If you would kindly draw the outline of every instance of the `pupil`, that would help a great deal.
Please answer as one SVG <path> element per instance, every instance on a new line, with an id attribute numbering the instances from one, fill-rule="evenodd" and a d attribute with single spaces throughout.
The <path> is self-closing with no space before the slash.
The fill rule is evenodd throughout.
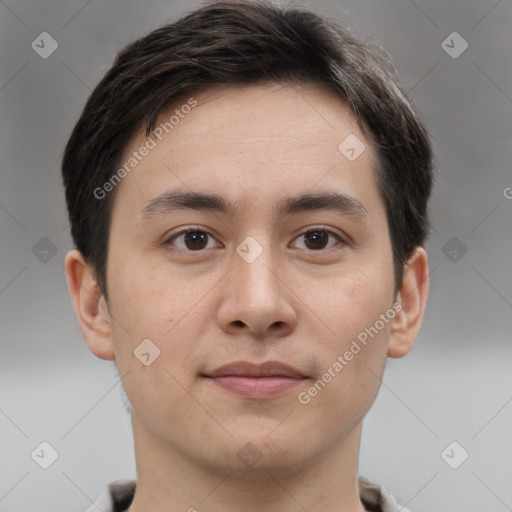
<path id="1" fill-rule="evenodd" d="M 205 232 L 197 231 L 194 231 L 186 233 L 185 238 L 185 242 L 186 246 L 190 249 L 195 249 L 195 250 L 204 248 L 207 244 L 207 236 L 208 236 Z"/>
<path id="2" fill-rule="evenodd" d="M 328 233 L 325 231 L 314 231 L 306 234 L 305 236 L 308 241 L 312 243 L 308 244 L 306 241 L 306 245 L 310 248 L 315 249 L 320 249 L 324 248 L 327 243 L 328 239 Z"/>

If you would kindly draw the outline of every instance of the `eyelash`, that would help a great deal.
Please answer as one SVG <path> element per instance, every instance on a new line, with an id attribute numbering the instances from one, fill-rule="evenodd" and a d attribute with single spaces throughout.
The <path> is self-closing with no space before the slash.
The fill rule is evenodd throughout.
<path id="1" fill-rule="evenodd" d="M 327 251 L 339 245 L 345 246 L 350 244 L 338 234 L 324 226 L 309 228 L 309 229 L 299 234 L 294 240 L 310 233 L 319 232 L 325 232 L 336 239 L 337 243 L 331 247 L 316 250 L 312 249 L 308 250 L 308 252 L 315 253 L 319 253 Z M 173 247 L 173 242 L 179 237 L 188 233 L 199 232 L 205 233 L 209 237 L 216 239 L 213 235 L 206 230 L 198 226 L 199 227 L 189 227 L 174 234 L 164 242 L 164 245 L 179 250 L 192 253 L 198 253 L 203 252 L 208 249 L 191 250 L 186 248 L 179 248 Z"/>

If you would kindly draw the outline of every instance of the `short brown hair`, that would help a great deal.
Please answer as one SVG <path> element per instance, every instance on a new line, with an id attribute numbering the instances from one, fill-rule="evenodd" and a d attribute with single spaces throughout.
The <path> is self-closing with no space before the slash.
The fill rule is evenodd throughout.
<path id="1" fill-rule="evenodd" d="M 77 248 L 94 269 L 99 286 L 106 297 L 106 266 L 110 220 L 115 191 L 98 200 L 93 191 L 108 181 L 119 165 L 122 153 L 137 130 L 144 126 L 148 136 L 154 128 L 158 115 L 181 98 L 213 85 L 245 85 L 272 82 L 286 84 L 311 83 L 323 85 L 344 99 L 356 116 L 361 129 L 376 151 L 378 163 L 375 172 L 380 193 L 385 204 L 393 253 L 396 289 L 400 288 L 404 263 L 416 247 L 424 244 L 429 231 L 427 203 L 431 192 L 433 178 L 431 142 L 425 126 L 416 116 L 390 62 L 377 47 L 360 40 L 348 29 L 303 7 L 279 7 L 266 1 L 226 1 L 208 4 L 128 45 L 117 56 L 113 65 L 91 94 L 65 148 L 62 170 L 73 240 Z"/>

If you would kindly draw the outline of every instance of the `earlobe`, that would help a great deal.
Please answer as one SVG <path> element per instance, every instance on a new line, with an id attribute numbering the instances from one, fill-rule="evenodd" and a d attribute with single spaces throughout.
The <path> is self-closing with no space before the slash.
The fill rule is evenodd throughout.
<path id="1" fill-rule="evenodd" d="M 83 335 L 91 352 L 101 359 L 111 360 L 115 359 L 115 354 L 112 339 L 111 321 L 107 303 L 97 283 L 92 266 L 86 262 L 79 250 L 73 249 L 66 254 L 65 265 L 69 290 L 76 311 L 79 324 Z"/>
<path id="2" fill-rule="evenodd" d="M 426 252 L 422 247 L 417 247 L 412 255 L 405 264 L 404 269 L 402 283 L 398 297 L 401 304 L 401 309 L 396 315 L 391 325 L 391 333 L 387 353 L 388 357 L 398 358 L 406 355 L 412 348 L 419 332 L 424 314 L 428 292 L 429 283 L 428 270 L 428 260 Z"/>

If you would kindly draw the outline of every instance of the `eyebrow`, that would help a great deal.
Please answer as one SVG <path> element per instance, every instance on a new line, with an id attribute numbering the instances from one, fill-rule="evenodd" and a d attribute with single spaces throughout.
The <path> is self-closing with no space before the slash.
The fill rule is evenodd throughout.
<path id="1" fill-rule="evenodd" d="M 234 216 L 237 210 L 236 204 L 230 202 L 221 196 L 200 193 L 172 190 L 164 193 L 147 202 L 139 214 L 140 221 L 148 221 L 153 218 L 179 210 L 185 210 L 208 211 L 222 213 Z M 344 215 L 365 217 L 369 215 L 365 207 L 356 199 L 343 193 L 331 191 L 317 194 L 309 193 L 298 196 L 282 198 L 275 205 L 274 210 L 277 217 L 282 217 L 287 215 L 310 211 L 335 211 Z"/>

